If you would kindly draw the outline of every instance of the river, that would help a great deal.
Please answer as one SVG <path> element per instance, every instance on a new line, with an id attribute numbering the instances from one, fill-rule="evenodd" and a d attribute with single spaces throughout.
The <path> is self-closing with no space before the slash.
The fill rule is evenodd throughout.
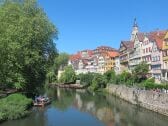
<path id="1" fill-rule="evenodd" d="M 59 89 L 55 90 L 47 90 L 46 92 L 48 96 L 54 98 L 51 104 L 43 108 L 39 108 L 33 107 L 29 116 L 25 118 L 18 120 L 11 121 L 7 121 L 1 124 L 1 126 L 168 126 L 168 117 L 164 116 L 148 110 L 139 107 L 128 103 L 120 99 L 108 94 L 104 94 L 100 93 L 96 94 L 90 93 L 86 91 L 80 90 L 75 91 L 73 90 L 62 90 Z"/>

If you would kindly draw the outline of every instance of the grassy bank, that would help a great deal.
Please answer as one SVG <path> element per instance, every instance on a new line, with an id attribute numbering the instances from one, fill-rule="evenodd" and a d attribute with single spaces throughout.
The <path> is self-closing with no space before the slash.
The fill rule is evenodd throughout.
<path id="1" fill-rule="evenodd" d="M 27 110 L 32 103 L 32 100 L 27 98 L 26 97 L 26 96 L 19 94 L 13 94 L 5 98 L 1 99 L 0 100 L 0 108 L 1 106 L 0 113 L 0 122 L 4 121 L 5 120 L 12 120 L 21 118 L 25 116 L 29 113 Z"/>

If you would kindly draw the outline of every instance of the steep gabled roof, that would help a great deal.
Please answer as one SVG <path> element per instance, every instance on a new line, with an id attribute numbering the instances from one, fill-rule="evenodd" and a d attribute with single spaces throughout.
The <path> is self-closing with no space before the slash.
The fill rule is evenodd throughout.
<path id="1" fill-rule="evenodd" d="M 150 35 L 151 38 L 149 38 L 155 41 L 158 48 L 161 49 L 162 49 L 164 38 L 167 32 L 168 31 L 154 31 L 156 32 L 151 32 Z"/>
<path id="2" fill-rule="evenodd" d="M 121 41 L 122 44 L 128 49 L 134 48 L 134 42 L 132 41 Z"/>
<path id="3" fill-rule="evenodd" d="M 163 31 L 155 31 L 147 33 L 145 35 L 149 40 L 150 41 L 155 42 L 158 48 L 161 49 L 162 49 L 164 37 L 165 37 L 167 31 L 165 30 L 161 30 Z"/>
<path id="4" fill-rule="evenodd" d="M 145 34 L 146 33 L 138 32 L 137 35 L 138 40 L 141 42 L 144 40 Z"/>

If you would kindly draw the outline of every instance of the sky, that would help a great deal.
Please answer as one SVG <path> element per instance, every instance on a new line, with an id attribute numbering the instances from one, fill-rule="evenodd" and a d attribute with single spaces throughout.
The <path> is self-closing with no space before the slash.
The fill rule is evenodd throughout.
<path id="1" fill-rule="evenodd" d="M 130 34 L 132 29 L 134 18 L 136 18 L 139 27 L 139 31 L 144 32 L 148 32 L 153 31 L 158 29 L 163 30 L 168 29 L 168 0 L 38 0 L 39 5 L 43 8 L 49 19 L 57 28 L 59 32 L 58 36 L 58 40 L 55 40 L 57 49 L 61 52 L 66 52 L 70 54 L 76 53 L 78 51 L 86 49 L 94 49 L 98 46 L 104 45 L 106 46 L 110 46 L 117 49 L 119 48 L 121 40 L 130 40 Z"/>

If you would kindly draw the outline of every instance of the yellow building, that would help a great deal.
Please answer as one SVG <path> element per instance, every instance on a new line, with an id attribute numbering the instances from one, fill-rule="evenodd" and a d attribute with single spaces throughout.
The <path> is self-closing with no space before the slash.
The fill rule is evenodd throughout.
<path id="1" fill-rule="evenodd" d="M 168 80 L 168 30 L 167 32 L 164 39 L 163 44 L 163 62 L 162 65 L 163 63 L 162 72 L 162 79 L 166 80 L 167 82 Z"/>
<path id="2" fill-rule="evenodd" d="M 119 53 L 115 51 L 111 52 L 107 52 L 107 54 L 105 58 L 105 71 L 106 71 L 114 69 L 115 65 L 115 57 L 119 55 Z"/>

